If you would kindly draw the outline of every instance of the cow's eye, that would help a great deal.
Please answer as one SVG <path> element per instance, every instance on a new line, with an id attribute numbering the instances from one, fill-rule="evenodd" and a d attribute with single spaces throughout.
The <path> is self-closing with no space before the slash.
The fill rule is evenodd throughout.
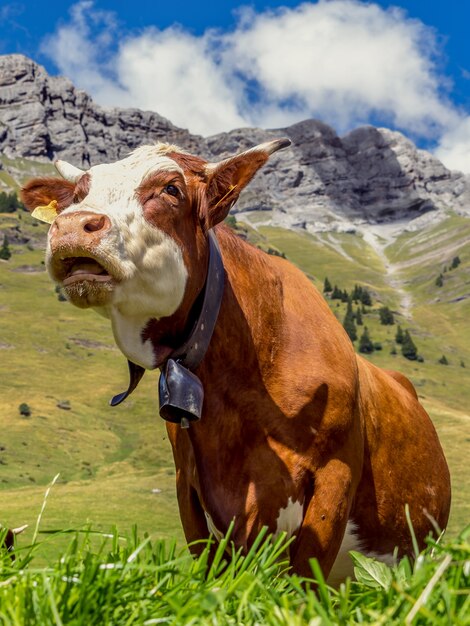
<path id="1" fill-rule="evenodd" d="M 179 190 L 175 185 L 169 184 L 164 188 L 164 192 L 170 195 L 175 197 L 179 196 Z"/>

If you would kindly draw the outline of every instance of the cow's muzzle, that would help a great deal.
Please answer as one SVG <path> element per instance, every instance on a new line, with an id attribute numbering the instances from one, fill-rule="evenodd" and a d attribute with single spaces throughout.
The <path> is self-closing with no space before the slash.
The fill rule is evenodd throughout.
<path id="1" fill-rule="evenodd" d="M 107 255 L 103 255 L 102 246 L 103 239 L 109 232 L 111 228 L 111 221 L 106 215 L 85 211 L 71 213 L 57 216 L 50 229 L 49 240 L 48 268 L 53 279 L 63 286 L 69 299 L 74 304 L 80 307 L 97 306 L 107 303 L 112 292 L 114 284 L 120 280 L 120 275 L 111 259 Z"/>

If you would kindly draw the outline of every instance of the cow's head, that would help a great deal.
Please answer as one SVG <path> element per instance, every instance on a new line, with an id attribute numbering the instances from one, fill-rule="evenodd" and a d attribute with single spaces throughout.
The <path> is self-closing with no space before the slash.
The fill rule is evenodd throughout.
<path id="1" fill-rule="evenodd" d="M 191 306 L 204 284 L 207 265 L 207 231 L 225 218 L 244 187 L 274 151 L 289 145 L 290 141 L 282 139 L 269 142 L 217 163 L 210 163 L 165 143 L 140 147 L 128 157 L 115 163 L 94 166 L 86 172 L 62 161 L 56 161 L 56 167 L 63 178 L 40 178 L 30 181 L 22 191 L 23 202 L 29 210 L 52 203 L 57 214 L 50 227 L 47 246 L 46 265 L 53 280 L 62 286 L 69 300 L 80 308 L 92 307 L 111 319 L 116 342 L 129 359 L 148 368 L 158 367 L 171 350 L 172 334 L 184 327 Z M 160 346 L 150 345 L 148 328 L 156 326 L 157 321 L 160 329 Z"/>

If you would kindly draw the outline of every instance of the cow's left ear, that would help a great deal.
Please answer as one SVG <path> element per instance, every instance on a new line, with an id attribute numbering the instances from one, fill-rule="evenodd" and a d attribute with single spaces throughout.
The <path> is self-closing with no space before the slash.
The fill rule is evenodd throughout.
<path id="1" fill-rule="evenodd" d="M 207 163 L 205 169 L 207 177 L 206 189 L 207 203 L 205 209 L 207 214 L 204 216 L 207 228 L 211 228 L 222 221 L 228 214 L 231 208 L 237 200 L 243 188 L 248 184 L 255 174 L 266 162 L 271 154 L 290 145 L 291 141 L 286 137 L 261 144 L 246 151 L 217 163 Z"/>

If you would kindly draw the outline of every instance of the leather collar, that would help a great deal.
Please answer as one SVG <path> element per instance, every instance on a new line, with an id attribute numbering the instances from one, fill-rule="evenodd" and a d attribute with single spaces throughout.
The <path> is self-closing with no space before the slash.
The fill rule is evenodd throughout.
<path id="1" fill-rule="evenodd" d="M 225 275 L 223 263 L 215 232 L 211 229 L 208 234 L 209 248 L 209 261 L 201 309 L 199 315 L 187 340 L 175 350 L 160 368 L 161 371 L 159 385 L 160 414 L 165 420 L 180 424 L 187 429 L 190 422 L 201 418 L 204 393 L 202 384 L 198 377 L 191 371 L 197 368 L 203 360 L 209 346 L 218 317 L 224 291 Z M 136 388 L 145 372 L 144 368 L 128 360 L 130 382 L 127 390 L 113 397 L 110 402 L 110 406 L 116 406 L 125 400 Z"/>

